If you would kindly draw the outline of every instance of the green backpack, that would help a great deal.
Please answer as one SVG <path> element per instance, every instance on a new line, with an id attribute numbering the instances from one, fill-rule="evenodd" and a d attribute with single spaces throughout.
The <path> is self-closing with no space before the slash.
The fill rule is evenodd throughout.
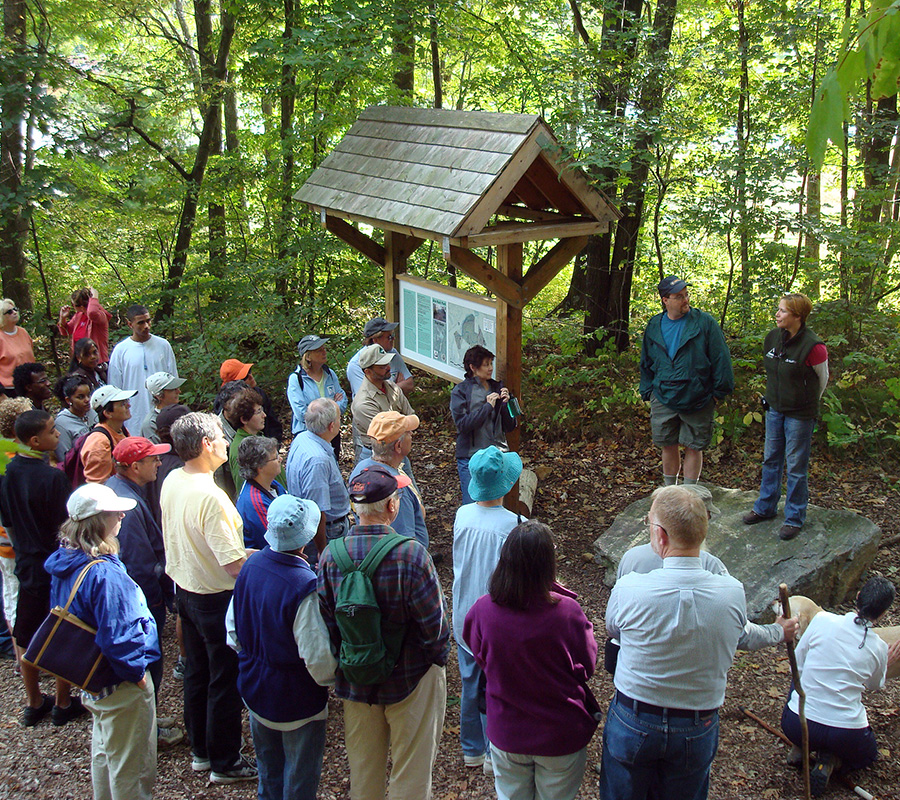
<path id="1" fill-rule="evenodd" d="M 412 539 L 392 531 L 381 539 L 358 565 L 350 558 L 344 539 L 339 538 L 329 541 L 329 548 L 343 578 L 336 596 L 335 616 L 341 639 L 339 666 L 346 680 L 356 685 L 376 685 L 384 682 L 392 672 L 398 660 L 407 625 L 383 621 L 371 579 L 379 565 L 394 547 Z"/>

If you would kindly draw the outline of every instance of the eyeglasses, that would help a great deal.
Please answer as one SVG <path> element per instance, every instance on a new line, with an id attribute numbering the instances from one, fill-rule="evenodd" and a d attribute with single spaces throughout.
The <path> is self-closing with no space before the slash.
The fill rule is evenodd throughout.
<path id="1" fill-rule="evenodd" d="M 262 407 L 258 407 L 253 413 L 254 417 L 260 415 L 265 416 L 265 412 L 263 408 Z"/>
<path id="2" fill-rule="evenodd" d="M 16 313 L 18 313 L 18 309 L 17 307 L 13 307 L 8 309 L 3 313 L 6 315 L 10 315 Z"/>
<path id="3" fill-rule="evenodd" d="M 666 529 L 658 523 L 650 519 L 649 514 L 646 514 L 643 519 L 643 524 L 649 528 L 652 526 L 654 526 L 660 529 L 665 533 Z"/>

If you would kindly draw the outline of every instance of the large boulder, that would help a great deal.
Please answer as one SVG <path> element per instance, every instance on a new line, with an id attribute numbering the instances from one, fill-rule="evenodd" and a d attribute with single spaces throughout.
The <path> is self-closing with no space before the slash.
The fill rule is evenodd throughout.
<path id="1" fill-rule="evenodd" d="M 705 548 L 722 560 L 731 574 L 745 585 L 748 617 L 755 622 L 770 622 L 774 617 L 769 605 L 777 598 L 779 583 L 786 583 L 791 594 L 803 594 L 827 609 L 840 604 L 857 585 L 861 577 L 874 561 L 881 536 L 881 528 L 855 512 L 809 506 L 805 525 L 798 536 L 789 542 L 778 539 L 778 532 L 783 522 L 782 506 L 774 519 L 751 526 L 743 525 L 741 518 L 753 505 L 758 493 L 724 488 L 706 484 L 720 513 L 711 520 Z M 643 521 L 650 507 L 649 495 L 629 505 L 594 544 L 597 562 L 605 569 L 604 582 L 611 587 L 615 582 L 617 567 L 624 553 L 631 547 L 649 542 L 649 534 Z"/>

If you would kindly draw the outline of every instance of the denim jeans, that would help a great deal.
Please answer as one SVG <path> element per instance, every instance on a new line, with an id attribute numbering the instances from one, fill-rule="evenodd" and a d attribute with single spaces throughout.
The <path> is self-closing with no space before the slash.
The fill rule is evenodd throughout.
<path id="1" fill-rule="evenodd" d="M 475 757 L 485 754 L 488 750 L 489 745 L 486 735 L 486 716 L 480 713 L 478 707 L 478 682 L 482 671 L 472 655 L 461 646 L 457 646 L 459 670 L 462 684 L 460 708 L 460 743 L 464 755 Z"/>
<path id="2" fill-rule="evenodd" d="M 719 721 L 717 712 L 704 716 L 679 717 L 665 716 L 641 711 L 637 712 L 616 700 L 610 704 L 604 729 L 600 785 L 600 800 L 628 800 L 632 798 L 664 798 L 668 800 L 704 800 L 708 796 L 710 767 L 717 749 Z"/>
<path id="3" fill-rule="evenodd" d="M 808 485 L 808 468 L 815 420 L 789 417 L 769 408 L 766 417 L 766 436 L 760 493 L 753 509 L 759 515 L 765 517 L 775 517 L 781 492 L 782 474 L 786 465 L 787 479 L 784 513 L 785 524 L 802 528 L 805 521 L 809 496 Z"/>
<path id="4" fill-rule="evenodd" d="M 233 592 L 228 591 L 203 595 L 185 591 L 179 587 L 177 594 L 177 608 L 181 619 L 186 662 L 183 684 L 185 724 L 192 744 L 192 750 L 198 757 L 210 759 L 214 771 L 222 772 L 231 768 L 238 762 L 240 746 L 242 702 L 237 689 L 238 665 L 237 655 L 226 643 L 225 616 Z"/>
<path id="5" fill-rule="evenodd" d="M 258 800 L 316 800 L 323 759 L 326 730 L 326 720 L 313 720 L 294 730 L 282 731 L 272 729 L 262 724 L 251 713 L 250 724 L 259 771 L 258 790 Z"/>
<path id="6" fill-rule="evenodd" d="M 469 459 L 457 458 L 457 466 L 461 489 L 462 497 L 462 506 L 473 502 L 469 494 L 468 489 L 471 478 L 469 468 Z"/>

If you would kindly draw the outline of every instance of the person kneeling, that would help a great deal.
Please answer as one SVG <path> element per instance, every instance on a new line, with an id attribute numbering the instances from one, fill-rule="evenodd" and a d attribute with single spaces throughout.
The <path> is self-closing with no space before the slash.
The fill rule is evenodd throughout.
<path id="1" fill-rule="evenodd" d="M 857 595 L 856 611 L 841 615 L 825 612 L 816 614 L 797 645 L 796 656 L 801 685 L 806 694 L 805 714 L 809 732 L 809 748 L 818 754 L 810 775 L 811 795 L 822 796 L 834 770 L 855 770 L 870 766 L 878 757 L 877 744 L 861 700 L 862 691 L 879 689 L 884 686 L 887 667 L 900 659 L 900 641 L 888 646 L 878 635 L 870 630 L 894 602 L 895 587 L 886 578 L 874 577 L 868 580 Z M 793 686 L 781 720 L 782 730 L 794 744 L 789 761 L 796 764 L 800 761 L 801 727 L 798 715 L 799 698 Z"/>

